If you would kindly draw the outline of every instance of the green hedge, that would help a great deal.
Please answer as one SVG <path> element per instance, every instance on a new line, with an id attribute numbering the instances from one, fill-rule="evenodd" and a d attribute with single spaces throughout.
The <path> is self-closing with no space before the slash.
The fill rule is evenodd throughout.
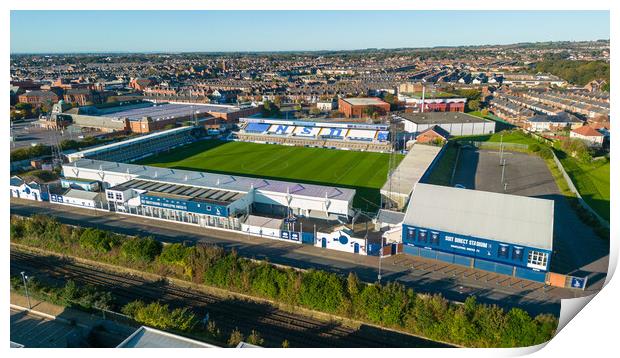
<path id="1" fill-rule="evenodd" d="M 507 311 L 497 306 L 477 303 L 475 297 L 471 297 L 463 304 L 455 304 L 438 295 L 418 294 L 395 281 L 383 285 L 361 283 L 353 272 L 346 277 L 320 270 L 299 271 L 239 257 L 235 251 L 225 252 L 221 247 L 206 245 L 187 247 L 177 244 L 166 245 L 162 248 L 152 238 L 130 238 L 95 229 L 80 229 L 61 224 L 49 217 L 36 216 L 32 218 L 11 217 L 11 240 L 17 242 L 73 255 L 155 272 L 166 270 L 166 274 L 249 295 L 338 315 L 405 331 L 432 339 L 470 347 L 515 347 L 542 343 L 552 338 L 558 320 L 549 314 L 533 317 L 517 307 Z M 136 303 L 126 312 L 140 322 L 167 326 L 172 318 L 166 316 L 166 312 L 175 317 L 186 317 L 177 311 L 176 315 L 162 307 Z M 139 311 L 162 316 L 152 323 Z M 174 270 L 183 267 L 180 273 Z"/>
<path id="2" fill-rule="evenodd" d="M 92 312 L 94 308 L 103 309 L 110 309 L 114 306 L 114 301 L 110 292 L 103 292 L 90 285 L 85 285 L 80 287 L 72 280 L 68 280 L 64 286 L 54 286 L 44 283 L 33 277 L 28 280 L 28 292 L 32 297 L 66 307 L 73 307 Z M 11 290 L 19 293 L 25 295 L 25 290 L 21 276 L 11 276 L 10 280 Z"/>
<path id="3" fill-rule="evenodd" d="M 198 320 L 194 313 L 185 308 L 180 308 L 170 309 L 168 305 L 157 302 L 152 302 L 148 304 L 138 300 L 129 303 L 123 307 L 121 312 L 131 317 L 138 322 L 148 326 L 165 330 L 176 330 L 186 332 L 192 331 L 198 322 Z"/>
<path id="4" fill-rule="evenodd" d="M 120 243 L 120 240 L 118 236 L 112 233 L 106 231 L 90 228 L 86 228 L 81 234 L 79 238 L 79 243 L 81 247 L 93 251 L 91 252 L 104 253 L 109 252 L 112 248 Z"/>
<path id="5" fill-rule="evenodd" d="M 124 240 L 120 248 L 121 255 L 128 261 L 135 262 L 152 262 L 162 251 L 162 244 L 152 238 L 143 238 L 135 237 Z"/>
<path id="6" fill-rule="evenodd" d="M 51 146 L 39 145 L 34 146 L 15 149 L 15 150 L 11 151 L 10 156 L 10 161 L 18 161 L 40 157 L 51 155 Z"/>

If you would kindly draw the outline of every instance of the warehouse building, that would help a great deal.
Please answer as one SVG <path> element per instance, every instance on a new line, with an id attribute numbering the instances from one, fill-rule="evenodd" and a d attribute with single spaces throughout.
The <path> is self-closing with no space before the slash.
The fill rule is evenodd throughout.
<path id="1" fill-rule="evenodd" d="M 549 269 L 552 252 L 553 232 L 554 202 L 550 200 L 418 183 L 413 192 L 403 223 L 402 238 L 405 254 L 419 256 L 536 281 L 543 282 Z"/>
<path id="2" fill-rule="evenodd" d="M 59 117 L 69 120 L 74 126 L 108 132 L 128 132 L 144 134 L 183 124 L 184 122 L 196 120 L 201 121 L 207 121 L 211 124 L 221 124 L 231 126 L 242 116 L 249 116 L 260 112 L 260 108 L 253 106 L 239 106 L 212 104 L 167 102 L 161 103 L 156 103 L 145 101 L 134 101 L 130 103 L 121 103 L 114 105 L 86 106 L 70 109 L 65 111 L 61 108 L 52 114 L 53 119 Z"/>
<path id="3" fill-rule="evenodd" d="M 390 111 L 390 104 L 376 97 L 362 98 L 339 98 L 338 103 L 338 110 L 346 116 L 344 117 L 351 118 L 370 117 L 369 111 L 375 111 L 379 115 L 384 115 Z"/>
<path id="4" fill-rule="evenodd" d="M 432 95 L 428 95 L 428 98 L 422 98 L 422 96 L 412 96 L 398 93 L 398 100 L 405 103 L 405 107 L 415 112 L 464 112 L 466 101 L 467 103 L 467 98 L 449 97 L 432 97 Z"/>
<path id="5" fill-rule="evenodd" d="M 420 134 L 426 130 L 435 126 L 438 126 L 453 136 L 477 135 L 490 134 L 495 132 L 495 122 L 460 112 L 429 112 L 427 113 L 399 113 L 394 115 L 394 119 L 401 120 L 404 124 L 404 130 L 412 135 L 414 139 Z"/>

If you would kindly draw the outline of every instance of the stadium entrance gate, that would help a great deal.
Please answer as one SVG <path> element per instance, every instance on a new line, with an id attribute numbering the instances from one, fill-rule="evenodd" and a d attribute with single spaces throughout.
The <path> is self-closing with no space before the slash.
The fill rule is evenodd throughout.
<path id="1" fill-rule="evenodd" d="M 303 244 L 307 244 L 314 245 L 315 241 L 315 237 L 313 233 L 311 232 L 302 232 L 302 242 Z"/>

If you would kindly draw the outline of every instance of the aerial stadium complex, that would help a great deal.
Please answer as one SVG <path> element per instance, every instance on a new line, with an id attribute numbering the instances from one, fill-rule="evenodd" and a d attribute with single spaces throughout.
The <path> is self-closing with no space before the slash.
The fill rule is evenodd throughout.
<path id="1" fill-rule="evenodd" d="M 368 238 L 355 237 L 352 223 L 361 213 L 377 211 L 382 205 L 381 189 L 387 181 L 390 166 L 397 167 L 404 155 L 369 151 L 367 146 L 375 144 L 390 148 L 388 125 L 368 125 L 356 123 L 331 123 L 243 118 L 236 136 L 240 137 L 260 124 L 261 130 L 256 141 L 204 139 L 204 129 L 200 125 L 175 128 L 85 150 L 67 155 L 69 162 L 63 166 L 65 188 L 50 191 L 50 202 L 78 204 L 83 196 L 88 196 L 84 206 L 227 230 L 235 230 L 257 235 L 314 244 L 330 248 L 362 254 L 373 253 Z M 317 135 L 302 138 L 316 141 L 307 146 L 294 145 L 267 140 L 274 133 L 298 133 L 313 132 Z M 81 189 L 96 187 L 93 182 L 101 183 L 99 196 L 79 193 Z M 427 155 L 421 165 L 428 167 L 436 157 Z M 320 145 L 328 141 L 339 141 L 343 143 L 341 147 Z M 414 145 L 413 154 L 428 148 Z M 362 150 L 351 150 L 350 145 L 359 145 Z M 380 241 L 378 232 L 375 236 Z"/>
<path id="2" fill-rule="evenodd" d="M 544 281 L 551 259 L 553 235 L 553 201 L 427 184 L 426 179 L 444 152 L 443 147 L 415 143 L 404 153 L 396 152 L 394 128 L 389 124 L 277 119 L 244 117 L 237 120 L 237 130 L 217 138 L 209 137 L 204 125 L 195 120 L 191 125 L 160 131 L 89 149 L 67 155 L 60 187 L 49 187 L 47 195 L 38 195 L 56 204 L 79 206 L 209 228 L 236 232 L 363 255 L 409 254 L 536 281 Z M 360 223 L 374 222 L 373 229 Z M 506 232 L 506 226 L 520 229 Z M 127 111 L 143 111 L 146 106 Z"/>

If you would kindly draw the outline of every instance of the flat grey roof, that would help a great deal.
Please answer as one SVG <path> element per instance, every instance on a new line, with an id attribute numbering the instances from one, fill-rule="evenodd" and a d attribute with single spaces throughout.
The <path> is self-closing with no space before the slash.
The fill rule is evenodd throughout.
<path id="1" fill-rule="evenodd" d="M 172 169 L 116 162 L 103 161 L 90 159 L 80 159 L 64 166 L 62 171 L 70 173 L 73 167 L 98 171 L 102 170 L 120 175 L 130 175 L 137 179 L 141 179 L 163 183 L 176 184 L 220 190 L 235 191 L 245 193 L 249 192 L 252 188 L 265 192 L 286 193 L 315 198 L 327 198 L 333 200 L 351 201 L 355 195 L 355 189 L 309 184 L 303 184 L 276 180 L 255 178 L 176 169 Z"/>
<path id="2" fill-rule="evenodd" d="M 376 105 L 384 104 L 388 103 L 377 98 L 369 97 L 367 98 L 343 98 L 344 101 L 352 105 Z"/>
<path id="3" fill-rule="evenodd" d="M 443 231 L 497 241 L 547 250 L 552 250 L 553 233 L 554 202 L 550 200 L 497 193 L 418 183 L 414 190 L 406 212 L 404 224 Z"/>
<path id="4" fill-rule="evenodd" d="M 282 227 L 284 221 L 283 219 L 279 219 L 259 216 L 249 215 L 246 220 L 244 224 L 252 226 L 263 227 L 280 230 Z"/>
<path id="5" fill-rule="evenodd" d="M 405 214 L 406 213 L 394 211 L 382 209 L 380 209 L 377 216 L 377 222 L 395 225 L 399 224 L 404 221 Z"/>
<path id="6" fill-rule="evenodd" d="M 479 123 L 489 122 L 491 121 L 461 112 L 425 112 L 423 113 L 399 113 L 395 115 L 416 124 L 437 124 L 460 123 Z"/>
<path id="7" fill-rule="evenodd" d="M 96 192 L 85 191 L 83 190 L 70 189 L 65 193 L 63 195 L 64 197 L 68 197 L 73 198 L 87 200 L 95 200 L 100 193 Z"/>
<path id="8" fill-rule="evenodd" d="M 207 343 L 188 338 L 148 327 L 142 326 L 126 339 L 117 346 L 117 348 L 218 348 L 218 347 Z"/>
<path id="9" fill-rule="evenodd" d="M 181 103 L 170 103 L 156 104 L 154 103 L 150 105 L 137 108 L 130 106 L 128 108 L 118 107 L 116 111 L 109 111 L 102 115 L 108 117 L 123 118 L 127 118 L 131 121 L 139 120 L 145 117 L 150 117 L 154 120 L 183 117 L 193 114 L 202 114 L 211 112 L 224 113 L 230 113 L 239 111 L 238 107 L 220 105 Z"/>
<path id="10" fill-rule="evenodd" d="M 412 148 L 392 174 L 392 182 L 390 188 L 390 179 L 381 187 L 381 192 L 388 196 L 390 192 L 403 195 L 409 195 L 415 186 L 425 173 L 435 158 L 441 150 L 441 147 L 418 144 L 414 144 Z"/>

